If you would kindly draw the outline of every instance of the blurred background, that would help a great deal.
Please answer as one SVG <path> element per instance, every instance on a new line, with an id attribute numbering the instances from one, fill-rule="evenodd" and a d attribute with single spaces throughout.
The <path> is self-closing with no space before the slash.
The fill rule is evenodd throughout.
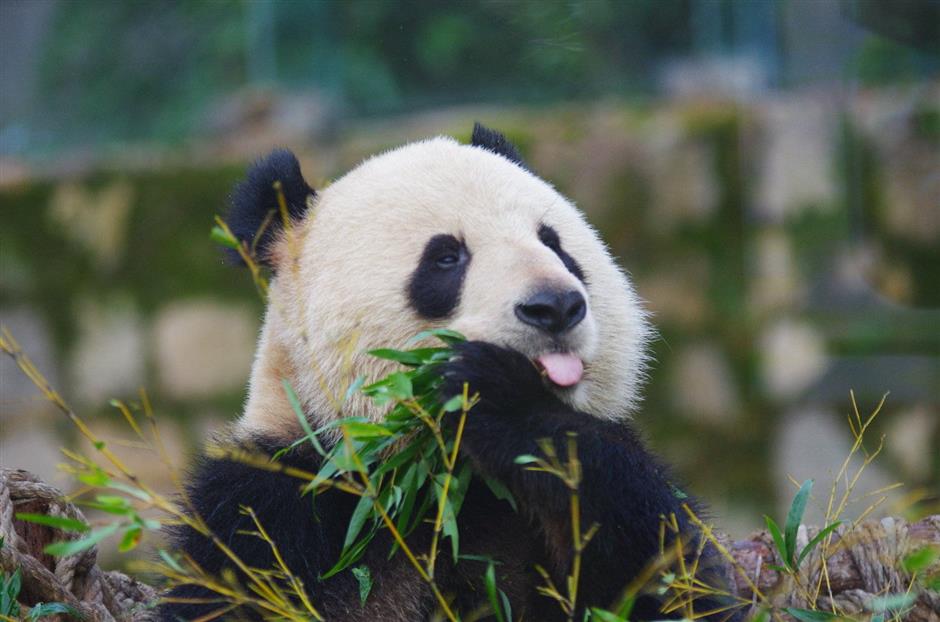
<path id="1" fill-rule="evenodd" d="M 376 1 L 314 2 L 231 0 L 202 1 L 2 0 L 0 21 L 0 318 L 65 398 L 108 439 L 133 436 L 109 398 L 136 400 L 140 386 L 149 390 L 171 459 L 181 466 L 207 436 L 239 415 L 262 307 L 247 272 L 225 266 L 208 232 L 245 165 L 277 145 L 297 151 L 308 179 L 323 184 L 374 152 L 437 133 L 467 140 L 475 119 L 507 133 L 534 169 L 584 209 L 636 282 L 659 331 L 646 403 L 637 419 L 656 449 L 677 465 L 689 488 L 712 502 L 718 524 L 740 537 L 789 504 L 795 481 L 816 477 L 819 488 L 808 519 L 818 521 L 829 484 L 854 441 L 848 422 L 853 389 L 863 417 L 891 392 L 867 439 L 870 452 L 885 433 L 885 449 L 860 480 L 862 493 L 903 482 L 876 511 L 903 515 L 914 499 L 937 494 L 940 472 L 940 4 L 935 0 L 806 0 Z M 67 490 L 75 485 L 56 468 L 62 447 L 90 449 L 7 359 L 0 361 L 0 463 L 29 469 Z M 150 451 L 115 444 L 147 481 L 170 487 L 167 471 Z M 882 495 L 875 493 L 848 510 L 858 514 Z"/>

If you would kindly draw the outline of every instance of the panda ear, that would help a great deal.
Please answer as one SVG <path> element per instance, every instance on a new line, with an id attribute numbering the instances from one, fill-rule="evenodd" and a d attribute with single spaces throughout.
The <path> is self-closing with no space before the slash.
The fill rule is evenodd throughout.
<path id="1" fill-rule="evenodd" d="M 298 160 L 290 150 L 278 149 L 253 164 L 247 172 L 246 179 L 236 185 L 229 197 L 229 210 L 226 217 L 226 222 L 236 238 L 253 249 L 260 262 L 273 268 L 271 257 L 271 245 L 283 225 L 275 183 L 279 181 L 286 204 L 288 214 L 292 220 L 300 219 L 306 211 L 309 197 L 315 196 L 315 190 L 309 186 L 303 177 Z M 227 255 L 236 263 L 244 263 L 236 250 L 227 248 Z"/>
<path id="2" fill-rule="evenodd" d="M 520 155 L 516 146 L 507 140 L 504 135 L 499 132 L 486 127 L 476 121 L 473 129 L 471 141 L 471 145 L 482 148 L 502 156 L 523 168 L 528 170 L 528 167 Z"/>

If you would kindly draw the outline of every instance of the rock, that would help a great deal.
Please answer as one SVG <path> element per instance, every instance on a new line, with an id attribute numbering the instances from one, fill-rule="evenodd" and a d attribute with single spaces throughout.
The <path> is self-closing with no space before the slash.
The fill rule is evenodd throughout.
<path id="1" fill-rule="evenodd" d="M 61 184 L 56 190 L 51 200 L 48 213 L 49 219 L 61 228 L 66 236 L 92 254 L 99 268 L 110 269 L 118 264 L 123 254 L 127 219 L 130 213 L 134 196 L 134 188 L 127 181 L 117 181 L 97 191 L 84 188 L 78 184 L 69 182 Z"/>
<path id="2" fill-rule="evenodd" d="M 766 389 L 772 397 L 783 400 L 793 399 L 797 397 L 823 375 L 828 367 L 827 355 L 822 337 L 811 325 L 790 319 L 783 319 L 770 326 L 761 337 L 760 342 L 762 379 Z"/>
<path id="3" fill-rule="evenodd" d="M 234 306 L 213 300 L 173 302 L 158 313 L 153 330 L 153 342 L 160 385 L 173 397 L 183 399 L 204 398 L 223 392 L 236 390 L 246 385 L 254 352 L 259 320 L 247 306 Z"/>
<path id="4" fill-rule="evenodd" d="M 678 121 L 674 116 L 667 118 L 661 116 L 651 132 L 652 201 L 649 222 L 654 231 L 661 233 L 671 232 L 677 225 L 689 223 L 696 224 L 704 222 L 714 214 L 717 206 L 718 186 L 714 168 L 712 151 L 703 143 L 683 138 L 678 128 L 669 128 Z"/>
<path id="5" fill-rule="evenodd" d="M 714 423 L 726 423 L 735 419 L 740 407 L 740 402 L 732 371 L 723 352 L 715 343 L 705 342 L 688 346 L 678 354 L 672 376 L 673 389 L 672 393 L 677 409 L 691 418 L 704 420 Z"/>
<path id="6" fill-rule="evenodd" d="M 754 241 L 753 276 L 751 280 L 752 285 L 750 295 L 752 308 L 756 314 L 764 314 L 771 311 L 791 308 L 805 298 L 805 289 L 800 281 L 789 237 L 780 229 L 769 229 L 759 233 Z"/>
<path id="7" fill-rule="evenodd" d="M 834 132 L 838 125 L 834 107 L 821 97 L 809 95 L 795 95 L 767 104 L 764 115 L 767 146 L 760 172 L 756 203 L 757 213 L 769 222 L 782 223 L 787 216 L 809 207 L 825 208 L 831 205 L 836 195 L 836 185 L 833 177 L 834 165 Z"/>
<path id="8" fill-rule="evenodd" d="M 940 97 L 940 85 L 935 84 L 928 87 L 913 89 L 891 89 L 867 93 L 856 101 L 853 112 L 861 132 L 877 151 L 877 161 L 883 169 L 884 197 L 881 221 L 890 233 L 922 244 L 934 244 L 940 241 L 940 175 L 935 174 L 940 168 L 940 153 L 935 138 L 924 136 L 916 116 L 930 109 L 936 110 L 936 103 Z"/>
<path id="9" fill-rule="evenodd" d="M 940 414 L 936 406 L 925 403 L 914 407 L 907 411 L 891 414 L 886 435 L 886 446 L 889 453 L 899 464 L 905 475 L 921 480 L 930 478 L 935 449 L 932 445 L 932 440 L 940 418 Z"/>
<path id="10" fill-rule="evenodd" d="M 70 374 L 74 396 L 87 404 L 99 406 L 110 398 L 119 398 L 133 396 L 143 384 L 146 359 L 142 321 L 133 308 L 127 303 L 118 303 L 105 306 L 90 300 L 80 305 L 78 316 L 78 338 L 70 358 Z"/>

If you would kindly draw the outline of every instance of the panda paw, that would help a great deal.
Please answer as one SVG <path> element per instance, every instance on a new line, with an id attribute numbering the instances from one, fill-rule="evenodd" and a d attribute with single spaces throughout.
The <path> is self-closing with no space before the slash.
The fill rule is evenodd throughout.
<path id="1" fill-rule="evenodd" d="M 550 396 L 534 363 L 517 351 L 483 341 L 468 341 L 455 346 L 456 355 L 451 361 L 445 364 L 442 370 L 443 383 L 441 389 L 441 395 L 444 400 L 463 393 L 465 382 L 469 387 L 469 395 L 479 394 L 479 401 L 473 410 L 485 410 L 490 412 L 509 411 L 518 413 L 521 406 L 531 407 Z"/>

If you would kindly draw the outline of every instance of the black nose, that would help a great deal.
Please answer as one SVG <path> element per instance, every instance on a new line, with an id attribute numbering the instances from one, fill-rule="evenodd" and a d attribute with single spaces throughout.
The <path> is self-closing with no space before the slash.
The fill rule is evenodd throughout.
<path id="1" fill-rule="evenodd" d="M 543 330 L 554 335 L 560 334 L 572 328 L 582 321 L 586 313 L 586 304 L 582 295 L 576 291 L 568 291 L 544 290 L 535 294 L 525 302 L 515 307 L 515 314 L 522 322 Z"/>

